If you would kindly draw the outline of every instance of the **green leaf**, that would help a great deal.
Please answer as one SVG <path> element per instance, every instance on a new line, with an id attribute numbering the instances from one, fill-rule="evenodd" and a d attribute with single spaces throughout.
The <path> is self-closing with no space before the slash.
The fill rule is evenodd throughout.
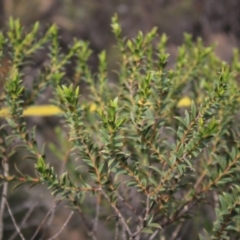
<path id="1" fill-rule="evenodd" d="M 150 227 L 162 229 L 163 228 L 159 225 L 161 224 L 155 223 L 151 223 L 147 225 L 149 226 L 147 227 Z"/>
<path id="2" fill-rule="evenodd" d="M 154 166 L 149 166 L 150 169 L 152 169 L 158 173 L 159 173 L 160 176 L 162 176 L 162 173 L 160 169 Z"/>
<path id="3" fill-rule="evenodd" d="M 141 231 L 144 233 L 147 233 L 150 234 L 154 232 L 149 228 L 145 228 Z"/>

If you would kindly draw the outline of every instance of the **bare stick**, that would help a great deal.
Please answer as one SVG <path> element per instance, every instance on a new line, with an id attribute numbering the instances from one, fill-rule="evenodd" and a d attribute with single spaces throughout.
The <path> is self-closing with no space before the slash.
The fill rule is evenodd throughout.
<path id="1" fill-rule="evenodd" d="M 4 213 L 5 205 L 6 200 L 5 197 L 2 197 L 1 201 L 0 210 L 0 240 L 2 240 L 3 232 L 3 228 L 4 226 L 3 221 L 3 217 Z M 7 177 L 8 176 L 9 168 L 9 167 L 6 157 L 3 160 L 3 176 Z M 8 183 L 6 180 L 3 185 L 2 196 L 7 196 Z"/>
<path id="2" fill-rule="evenodd" d="M 55 209 L 52 209 L 48 218 L 47 223 L 46 223 L 43 231 L 42 232 L 42 237 L 43 239 L 45 235 L 53 220 L 55 215 L 56 209 L 56 207 L 53 208 Z M 60 204 L 61 201 L 59 201 L 58 200 L 57 205 Z"/>
<path id="3" fill-rule="evenodd" d="M 114 205 L 116 204 L 113 204 L 108 196 L 102 188 L 100 188 L 100 192 L 101 191 L 103 195 L 107 200 L 115 211 L 121 221 L 123 225 L 123 226 L 127 232 L 129 236 L 132 237 L 133 234 L 132 233 L 125 220 L 118 208 Z M 133 238 L 129 238 L 131 239 Z"/>
<path id="4" fill-rule="evenodd" d="M 157 229 L 151 236 L 149 239 L 150 240 L 154 240 L 158 233 L 159 233 L 159 229 Z"/>
<path id="5" fill-rule="evenodd" d="M 51 213 L 53 210 L 54 212 L 54 210 L 58 204 L 55 204 L 52 210 L 51 208 L 47 213 L 38 227 L 32 237 L 31 240 L 35 239 L 36 236 L 43 225 Z"/>
<path id="6" fill-rule="evenodd" d="M 15 228 L 16 228 L 17 231 L 22 240 L 26 240 L 25 239 L 20 230 L 20 229 L 17 224 L 13 215 L 11 211 L 11 209 L 9 205 L 5 195 L 4 194 L 5 199 L 5 203 L 6 205 L 10 216 Z"/>
<path id="7" fill-rule="evenodd" d="M 147 195 L 146 202 L 146 209 L 145 213 L 144 222 L 146 222 L 148 218 L 150 209 L 150 197 L 151 196 Z"/>
<path id="8" fill-rule="evenodd" d="M 142 217 L 137 213 L 137 211 L 124 199 L 118 192 L 118 197 L 129 209 L 130 210 L 136 215 L 139 221 L 143 221 Z"/>
<path id="9" fill-rule="evenodd" d="M 61 228 L 55 235 L 50 238 L 46 239 L 48 240 L 52 240 L 58 237 L 67 225 L 71 218 L 74 213 L 74 211 L 71 211 L 71 212 L 68 217 L 67 219 Z"/>
<path id="10" fill-rule="evenodd" d="M 184 223 L 180 223 L 173 232 L 171 236 L 170 240 L 172 240 L 176 239 L 177 236 L 179 236 L 179 233 L 182 228 L 183 224 Z"/>
<path id="11" fill-rule="evenodd" d="M 118 240 L 119 230 L 119 220 L 117 217 L 116 221 L 115 230 L 115 235 L 114 240 Z"/>
<path id="12" fill-rule="evenodd" d="M 31 208 L 29 208 L 29 209 L 25 215 L 19 226 L 20 226 L 21 230 L 22 228 L 29 217 L 34 209 L 36 205 L 36 204 L 37 203 L 33 204 Z M 9 240 L 14 240 L 14 239 L 17 235 L 17 231 L 16 231 L 10 236 Z"/>
<path id="13" fill-rule="evenodd" d="M 75 207 L 78 212 L 80 215 L 82 221 L 86 228 L 88 236 L 93 236 L 91 237 L 95 236 L 96 239 L 95 233 L 92 231 L 92 227 L 91 225 L 88 221 L 83 213 L 81 208 L 80 207 L 74 200 L 70 198 L 70 200 Z"/>
<path id="14" fill-rule="evenodd" d="M 141 223 L 140 227 L 137 230 L 132 236 L 135 237 L 141 234 L 142 231 L 145 226 L 146 223 L 149 216 L 150 210 L 150 195 L 147 195 L 146 202 L 145 214 L 142 222 Z"/>
<path id="15" fill-rule="evenodd" d="M 98 193 L 96 205 L 96 212 L 94 221 L 93 226 L 93 231 L 92 229 L 93 233 L 93 240 L 96 240 L 96 236 L 95 238 L 97 231 L 98 225 L 99 215 L 100 209 L 101 195 L 102 194 Z"/>
<path id="16" fill-rule="evenodd" d="M 137 226 L 137 231 L 139 231 L 139 233 L 140 234 L 136 235 L 135 240 L 140 240 L 141 235 L 141 231 L 142 227 L 141 226 Z M 142 223 L 141 222 L 141 224 L 142 224 Z"/>
<path id="17" fill-rule="evenodd" d="M 50 217 L 49 217 L 46 225 L 45 226 L 44 230 L 42 234 L 42 238 L 44 238 L 45 235 L 53 220 L 55 215 L 56 207 L 51 211 L 51 213 Z M 61 175 L 64 171 L 66 164 L 67 161 L 70 153 L 70 151 L 68 150 L 62 162 L 61 169 L 60 167 L 59 175 Z"/>
<path id="18" fill-rule="evenodd" d="M 127 234 L 124 228 L 125 227 L 122 227 L 121 232 L 121 239 L 123 240 L 127 240 Z"/>

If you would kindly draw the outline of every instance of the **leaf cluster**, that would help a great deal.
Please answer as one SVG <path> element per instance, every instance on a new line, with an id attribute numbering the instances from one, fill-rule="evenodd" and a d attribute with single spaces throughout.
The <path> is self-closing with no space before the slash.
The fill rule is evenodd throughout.
<path id="1" fill-rule="evenodd" d="M 117 84 L 113 86 L 109 77 L 107 63 L 107 54 L 104 50 L 98 55 L 99 63 L 97 73 L 93 73 L 88 63 L 92 51 L 89 47 L 89 43 L 75 39 L 66 54 L 60 50 L 58 30 L 53 24 L 43 36 L 37 39 L 39 24 L 35 24 L 30 32 L 25 34 L 18 20 L 9 19 L 9 32 L 0 34 L 0 51 L 3 58 L 5 48 L 9 49 L 11 67 L 4 86 L 4 103 L 9 109 L 9 116 L 2 122 L 1 131 L 8 128 L 7 144 L 10 145 L 17 138 L 31 155 L 36 172 L 34 178 L 28 178 L 23 174 L 26 179 L 0 175 L 1 181 L 35 182 L 45 184 L 55 197 L 65 198 L 74 209 L 90 205 L 86 199 L 95 199 L 99 208 L 104 209 L 107 216 L 111 216 L 108 221 L 115 221 L 116 227 L 127 235 L 126 239 L 152 239 L 156 236 L 170 236 L 169 227 L 179 225 L 186 222 L 188 218 L 196 219 L 196 210 L 210 204 L 215 211 L 215 220 L 204 234 L 210 239 L 228 239 L 232 236 L 239 237 L 239 165 L 240 161 L 239 138 L 239 111 L 240 101 L 238 77 L 240 71 L 239 52 L 235 51 L 233 60 L 231 64 L 224 63 L 215 55 L 213 46 L 205 47 L 201 39 L 194 43 L 188 33 L 184 37 L 184 44 L 179 47 L 175 67 L 168 67 L 167 35 L 158 36 L 156 27 L 144 35 L 141 30 L 133 40 L 122 36 L 122 30 L 116 14 L 112 19 L 111 27 L 116 38 L 118 53 L 117 59 L 119 67 L 116 71 Z M 64 122 L 61 126 L 61 132 L 67 131 L 67 139 L 61 140 L 63 154 L 59 156 L 53 144 L 52 148 L 61 159 L 69 152 L 68 159 L 70 163 L 65 172 L 60 174 L 47 162 L 44 150 L 39 150 L 34 131 L 30 132 L 26 131 L 26 120 L 22 115 L 25 108 L 34 102 L 50 86 L 54 97 L 51 101 L 62 110 Z M 41 47 L 49 50 L 49 63 L 34 81 L 31 92 L 23 83 L 25 77 L 24 67 Z M 186 94 L 192 100 L 191 107 L 178 108 L 178 101 Z M 72 60 L 74 72 L 71 79 L 66 82 L 65 69 Z M 203 222 L 198 228 L 198 233 L 202 232 L 206 227 Z M 211 197 L 217 195 L 219 204 L 211 202 Z M 5 148 L 1 147 L 1 158 L 5 153 Z M 101 217 L 96 209 L 95 220 Z M 81 82 L 85 82 L 85 90 L 80 87 Z M 93 226 L 87 230 L 94 232 Z M 115 230 L 116 240 L 119 231 Z M 200 239 L 205 239 L 201 234 Z"/>

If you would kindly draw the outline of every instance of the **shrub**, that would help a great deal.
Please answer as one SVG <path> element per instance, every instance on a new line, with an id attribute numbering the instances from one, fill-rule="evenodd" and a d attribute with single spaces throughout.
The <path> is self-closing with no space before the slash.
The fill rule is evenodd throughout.
<path id="1" fill-rule="evenodd" d="M 167 41 L 166 34 L 158 38 L 156 27 L 146 34 L 140 32 L 133 40 L 121 37 L 122 30 L 118 22 L 117 16 L 113 16 L 111 26 L 117 41 L 117 53 L 116 60 L 119 64 L 114 77 L 115 85 L 109 77 L 106 52 L 102 51 L 98 56 L 99 63 L 97 72 L 93 73 L 88 63 L 92 53 L 87 42 L 75 39 L 66 54 L 60 49 L 58 31 L 55 25 L 50 27 L 43 37 L 39 37 L 39 23 L 35 24 L 30 32 L 26 34 L 18 20 L 10 19 L 8 32 L 0 35 L 1 58 L 10 58 L 10 65 L 5 82 L 2 98 L 7 110 L 2 111 L 0 152 L 3 166 L 0 178 L 3 185 L 1 216 L 2 224 L 4 205 L 9 210 L 7 195 L 8 183 L 15 182 L 18 186 L 24 184 L 42 184 L 49 188 L 55 200 L 63 199 L 71 209 L 77 212 L 85 224 L 90 239 L 97 239 L 100 231 L 99 222 L 109 222 L 108 234 L 116 239 L 158 239 L 162 236 L 171 239 L 239 239 L 239 213 L 240 209 L 239 164 L 240 159 L 239 144 L 239 75 L 240 67 L 238 51 L 235 51 L 231 66 L 223 62 L 215 55 L 213 46 L 205 47 L 200 39 L 195 43 L 191 40 L 191 36 L 186 33 L 183 45 L 179 47 L 175 67 L 168 66 Z M 46 156 L 35 135 L 35 128 L 29 129 L 26 120 L 26 108 L 34 104 L 50 88 L 53 96 L 44 110 L 56 111 L 62 121 L 58 125 L 57 132 L 60 148 L 52 143 L 46 143 L 52 152 L 64 163 L 64 173 L 59 173 Z M 9 172 L 9 159 L 20 147 L 28 154 L 27 158 L 33 159 L 30 163 L 36 169 L 29 173 L 15 171 Z M 25 67 L 30 66 L 41 49 L 48 52 L 48 60 L 33 80 L 32 87 L 27 87 L 24 81 L 28 75 Z M 72 73 L 70 77 L 65 73 L 71 62 Z M 18 234 L 24 239 L 21 229 L 15 221 Z M 16 164 L 21 164 L 17 159 Z"/>

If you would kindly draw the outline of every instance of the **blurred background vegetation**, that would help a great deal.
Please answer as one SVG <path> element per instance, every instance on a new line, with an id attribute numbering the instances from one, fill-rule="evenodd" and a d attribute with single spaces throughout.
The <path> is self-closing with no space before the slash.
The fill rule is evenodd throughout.
<path id="1" fill-rule="evenodd" d="M 2 30 L 6 29 L 7 23 L 9 17 L 19 18 L 21 22 L 27 29 L 37 21 L 41 22 L 41 29 L 43 33 L 51 23 L 57 24 L 60 29 L 62 50 L 66 50 L 74 37 L 89 41 L 93 54 L 90 64 L 94 71 L 97 67 L 97 54 L 106 48 L 109 64 L 111 70 L 117 55 L 114 49 L 115 40 L 110 27 L 110 20 L 114 13 L 118 13 L 124 36 L 134 37 L 139 30 L 146 32 L 157 25 L 159 34 L 165 33 L 169 36 L 168 49 L 170 55 L 170 66 L 174 66 L 174 60 L 176 56 L 178 46 L 183 42 L 183 32 L 192 33 L 194 41 L 201 36 L 206 44 L 217 43 L 216 52 L 220 58 L 228 62 L 232 60 L 232 48 L 240 46 L 240 0 L 138 0 L 26 0 L 0 0 L 0 26 Z M 46 189 L 42 185 L 29 191 L 29 187 L 14 191 L 9 190 L 9 201 L 18 223 L 29 214 L 28 221 L 23 222 L 22 228 L 25 235 L 32 236 L 46 214 L 53 208 L 55 213 L 49 212 L 52 218 L 34 239 L 44 239 L 52 235 L 61 227 L 67 216 L 68 209 L 59 207 L 54 208 L 55 204 Z M 52 134 L 52 130 L 56 123 L 56 119 L 48 118 L 33 118 L 28 120 L 30 125 L 38 125 L 38 141 L 43 142 L 47 141 L 51 142 L 56 140 L 56 135 Z M 75 215 L 58 239 L 87 239 L 84 228 L 78 217 Z M 5 236 L 14 239 L 18 239 L 10 219 L 6 214 L 5 219 Z M 0 67 L 0 88 L 2 87 L 4 79 L 1 75 L 5 74 L 9 62 L 3 61 Z M 26 160 L 18 166 L 23 171 L 33 171 Z M 43 65 L 45 55 L 36 56 L 36 67 Z M 100 232 L 99 239 L 109 239 L 105 230 Z M 190 239 L 195 239 L 194 234 L 187 230 Z M 56 159 L 49 151 L 49 159 Z M 60 169 L 57 159 L 54 164 Z M 99 226 L 103 229 L 111 226 Z M 13 155 L 16 160 L 18 155 Z"/>
<path id="2" fill-rule="evenodd" d="M 141 0 L 133 0 L 129 1 L 125 0 L 90 0 L 86 1 L 82 0 L 34 0 L 30 1 L 26 0 L 2 0 L 0 3 L 0 26 L 4 26 L 9 16 L 20 19 L 24 26 L 31 26 L 35 21 L 40 21 L 43 28 L 52 23 L 56 23 L 61 28 L 62 44 L 67 45 L 73 36 L 89 41 L 96 54 L 103 49 L 109 50 L 114 42 L 114 39 L 110 29 L 110 20 L 114 13 L 118 13 L 125 35 L 131 37 L 135 36 L 139 29 L 145 32 L 149 31 L 153 26 L 157 26 L 160 34 L 164 32 L 169 36 L 169 47 L 174 48 L 182 42 L 183 36 L 183 32 L 191 33 L 195 39 L 200 36 L 208 43 L 214 42 L 218 42 L 219 46 L 219 53 L 223 59 L 229 60 L 230 56 L 229 49 L 239 45 L 240 33 L 240 28 L 239 24 L 240 16 L 240 2 L 237 0 L 152 0 L 147 1 Z"/>

